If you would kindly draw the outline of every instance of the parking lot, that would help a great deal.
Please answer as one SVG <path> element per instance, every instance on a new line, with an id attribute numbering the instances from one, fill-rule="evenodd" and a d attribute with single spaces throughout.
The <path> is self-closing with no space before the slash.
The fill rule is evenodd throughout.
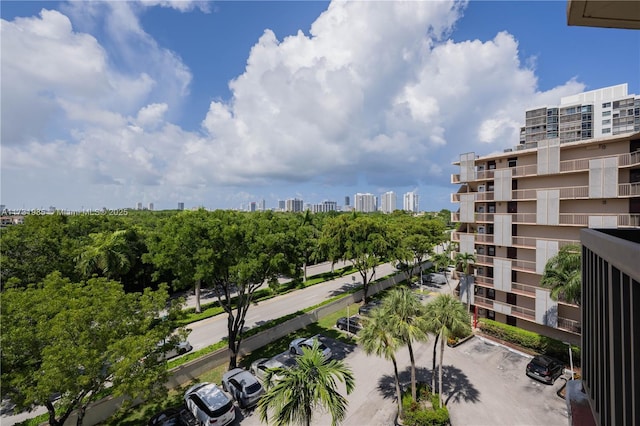
<path id="1" fill-rule="evenodd" d="M 555 393 L 565 383 L 563 378 L 558 379 L 554 385 L 545 385 L 525 376 L 525 367 L 531 357 L 494 344 L 477 336 L 455 348 L 445 347 L 444 362 L 444 396 L 451 415 L 451 424 L 456 425 L 566 425 L 568 421 L 565 402 Z M 348 396 L 349 404 L 347 416 L 344 425 L 390 425 L 394 423 L 396 408 L 392 362 L 373 356 L 368 356 L 359 348 L 346 348 L 345 344 L 328 339 L 324 342 L 330 347 L 337 359 L 343 359 L 353 369 L 356 379 L 356 389 Z M 417 344 L 415 349 L 419 380 L 430 382 L 433 342 Z M 408 351 L 403 348 L 397 355 L 403 386 L 409 387 L 410 378 Z M 249 412 L 238 416 L 238 423 L 245 425 L 260 425 L 258 414 Z M 314 415 L 313 425 L 331 424 L 330 415 L 319 412 Z"/>

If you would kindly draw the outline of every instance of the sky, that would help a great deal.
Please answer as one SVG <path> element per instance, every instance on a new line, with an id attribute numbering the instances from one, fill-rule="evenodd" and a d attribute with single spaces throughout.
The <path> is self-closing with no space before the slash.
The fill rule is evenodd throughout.
<path id="1" fill-rule="evenodd" d="M 458 189 L 449 180 L 459 168 L 450 164 L 466 151 L 484 155 L 517 145 L 526 108 L 559 104 L 561 97 L 627 82 L 629 93 L 640 94 L 640 31 L 566 26 L 566 1 L 304 1 L 188 1 L 155 0 L 111 2 L 1 1 L 0 8 L 1 203 L 9 209 L 46 209 L 53 206 L 61 210 L 135 207 L 138 202 L 160 209 L 175 209 L 180 201 L 188 208 L 237 209 L 265 199 L 266 208 L 276 208 L 280 199 L 299 198 L 310 204 L 330 200 L 342 205 L 346 195 L 395 191 L 401 208 L 403 192 L 418 192 L 421 210 L 458 209 L 449 196 Z"/>

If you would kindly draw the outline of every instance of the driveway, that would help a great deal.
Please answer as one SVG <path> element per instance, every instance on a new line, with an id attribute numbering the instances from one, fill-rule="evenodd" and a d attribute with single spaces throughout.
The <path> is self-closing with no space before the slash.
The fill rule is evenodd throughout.
<path id="1" fill-rule="evenodd" d="M 445 402 L 450 412 L 452 425 L 524 425 L 567 426 L 568 420 L 565 402 L 555 394 L 565 381 L 561 377 L 552 387 L 535 381 L 525 376 L 525 367 L 530 357 L 487 341 L 479 337 L 475 337 L 455 348 L 445 347 L 443 373 Z M 348 396 L 349 404 L 347 416 L 343 424 L 352 426 L 371 425 L 393 425 L 396 409 L 393 371 L 392 362 L 373 356 L 367 356 L 358 346 L 347 352 L 344 361 L 352 368 L 356 378 L 356 389 Z M 418 344 L 415 348 L 419 379 L 430 383 L 433 341 L 423 344 Z M 402 348 L 397 355 L 401 381 L 407 389 L 410 385 L 410 376 L 408 350 Z M 326 425 L 331 423 L 330 415 L 319 412 L 314 415 L 312 425 Z M 260 425 L 257 413 L 248 413 L 241 421 L 242 425 Z M 344 345 L 333 341 L 330 345 Z"/>

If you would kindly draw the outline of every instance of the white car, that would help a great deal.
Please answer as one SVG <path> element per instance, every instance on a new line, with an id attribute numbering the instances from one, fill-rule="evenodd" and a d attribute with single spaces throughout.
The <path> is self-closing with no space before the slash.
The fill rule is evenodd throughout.
<path id="1" fill-rule="evenodd" d="M 260 381 L 264 382 L 268 369 L 277 368 L 287 368 L 287 369 L 295 367 L 296 363 L 294 356 L 288 352 L 284 352 L 271 358 L 261 358 L 253 362 L 250 367 L 250 372 L 256 376 Z M 276 381 L 280 379 L 277 375 L 272 378 Z"/>
<path id="2" fill-rule="evenodd" d="M 170 340 L 158 342 L 157 346 L 160 350 L 161 354 L 159 357 L 160 360 L 164 359 L 165 360 L 187 353 L 193 349 L 192 345 L 187 341 L 181 341 L 174 344 Z"/>
<path id="3" fill-rule="evenodd" d="M 225 392 L 216 385 L 204 382 L 193 386 L 187 390 L 184 397 L 185 403 L 188 409 L 194 416 L 201 425 L 210 425 L 223 426 L 235 421 L 235 408 L 232 398 Z"/>
<path id="4" fill-rule="evenodd" d="M 325 344 L 320 341 L 320 335 L 318 335 L 308 338 L 299 338 L 295 339 L 290 343 L 289 348 L 290 353 L 294 355 L 303 355 L 303 348 L 311 349 L 316 341 L 318 344 L 318 348 L 322 353 L 325 360 L 331 359 L 332 355 L 331 349 L 326 346 Z"/>

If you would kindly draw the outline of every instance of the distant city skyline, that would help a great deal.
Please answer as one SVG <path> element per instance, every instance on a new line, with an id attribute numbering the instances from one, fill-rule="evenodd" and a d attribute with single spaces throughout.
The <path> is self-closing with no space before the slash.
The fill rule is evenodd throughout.
<path id="1" fill-rule="evenodd" d="M 639 54 L 636 31 L 567 26 L 566 1 L 472 2 L 447 1 L 391 2 L 300 2 L 92 1 L 11 1 L 2 1 L 1 110 L 1 203 L 13 208 L 34 209 L 53 205 L 63 209 L 135 208 L 139 202 L 155 209 L 175 209 L 180 201 L 186 208 L 235 209 L 263 200 L 269 208 L 290 197 L 315 205 L 331 199 L 342 205 L 345 195 L 419 192 L 421 211 L 452 209 L 450 176 L 461 152 L 500 152 L 518 144 L 525 111 L 544 105 L 559 105 L 562 98 L 598 88 L 627 83 L 630 93 L 640 93 Z"/>

